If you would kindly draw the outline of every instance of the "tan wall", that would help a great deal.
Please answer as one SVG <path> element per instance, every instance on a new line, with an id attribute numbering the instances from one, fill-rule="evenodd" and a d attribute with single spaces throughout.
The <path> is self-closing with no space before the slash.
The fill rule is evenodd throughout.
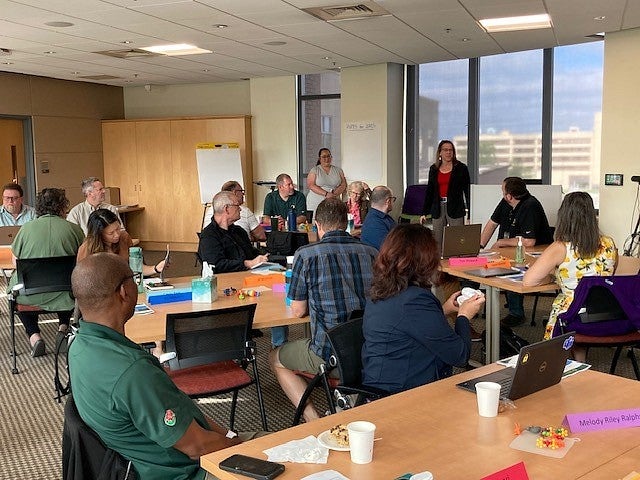
<path id="1" fill-rule="evenodd" d="M 101 119 L 123 118 L 124 112 L 123 92 L 120 87 L 68 81 L 25 75 L 0 73 L 0 114 L 32 117 L 33 125 L 33 139 L 37 190 L 50 186 L 64 188 L 72 204 L 79 202 L 82 198 L 80 183 L 82 178 L 92 175 L 103 177 L 101 126 Z M 42 173 L 43 162 L 48 162 L 48 173 Z"/>
<path id="2" fill-rule="evenodd" d="M 624 243 L 630 232 L 637 192 L 638 184 L 631 181 L 631 176 L 640 174 L 640 157 L 635 141 L 640 123 L 640 97 L 637 92 L 640 75 L 640 64 L 637 60 L 640 56 L 640 28 L 606 35 L 605 42 L 604 80 L 602 114 L 602 142 L 600 202 L 600 227 L 603 233 L 611 235 L 622 253 Z M 624 173 L 624 185 L 620 187 L 603 185 L 605 173 Z"/>

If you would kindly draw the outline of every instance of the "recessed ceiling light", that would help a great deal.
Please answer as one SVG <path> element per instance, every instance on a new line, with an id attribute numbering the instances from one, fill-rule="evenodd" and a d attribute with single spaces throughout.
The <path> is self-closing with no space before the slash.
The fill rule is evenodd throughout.
<path id="1" fill-rule="evenodd" d="M 470 41 L 470 39 L 466 37 L 464 37 L 463 39 L 462 37 L 462 42 L 466 42 Z"/>
<path id="2" fill-rule="evenodd" d="M 228 28 L 228 25 L 224 24 L 213 24 L 212 27 L 215 28 L 221 29 Z"/>
<path id="3" fill-rule="evenodd" d="M 73 26 L 74 24 L 69 22 L 63 21 L 52 21 L 48 22 L 45 22 L 44 24 L 51 27 L 58 27 L 63 28 Z"/>
<path id="4" fill-rule="evenodd" d="M 133 42 L 129 40 L 125 40 L 119 43 L 125 44 L 129 44 L 133 43 Z"/>
<path id="5" fill-rule="evenodd" d="M 192 45 L 186 44 L 172 44 L 168 45 L 161 45 L 146 47 L 141 47 L 142 50 L 148 51 L 154 53 L 163 54 L 169 56 L 189 55 L 194 54 L 212 53 L 212 51 L 200 48 Z"/>
<path id="6" fill-rule="evenodd" d="M 46 54 L 54 54 L 57 52 L 53 51 L 46 51 L 42 53 Z"/>
<path id="7" fill-rule="evenodd" d="M 6 61 L 1 63 L 3 65 L 12 65 L 13 63 L 14 62 Z"/>
<path id="8" fill-rule="evenodd" d="M 124 83 L 131 83 L 134 81 L 130 80 L 124 80 Z"/>
<path id="9" fill-rule="evenodd" d="M 205 72 L 209 72 L 210 70 L 208 69 L 204 69 L 201 71 Z"/>
<path id="10" fill-rule="evenodd" d="M 265 42 L 264 45 L 275 46 L 279 46 L 286 45 L 287 42 L 283 41 L 268 41 L 270 42 Z"/>
<path id="11" fill-rule="evenodd" d="M 598 16 L 594 17 L 594 20 L 597 21 L 601 21 L 606 19 L 606 16 L 602 15 L 603 16 Z"/>
<path id="12" fill-rule="evenodd" d="M 76 71 L 73 71 L 72 74 L 75 75 L 79 75 L 80 72 Z"/>
<path id="13" fill-rule="evenodd" d="M 323 59 L 325 60 L 329 60 L 332 58 L 328 56 L 324 56 Z"/>
<path id="14" fill-rule="evenodd" d="M 548 14 L 541 14 L 537 15 L 530 15 L 513 17 L 509 17 L 486 19 L 479 20 L 480 25 L 489 33 L 512 31 L 528 30 L 532 29 L 551 28 L 551 21 Z"/>

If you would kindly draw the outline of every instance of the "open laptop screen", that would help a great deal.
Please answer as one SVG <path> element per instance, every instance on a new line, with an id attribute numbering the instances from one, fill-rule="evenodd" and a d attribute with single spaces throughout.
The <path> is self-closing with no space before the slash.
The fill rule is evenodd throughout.
<path id="1" fill-rule="evenodd" d="M 442 251 L 442 258 L 458 257 L 465 256 L 477 256 L 480 250 L 481 224 L 469 224 L 471 225 L 449 226 L 445 226 L 444 229 Z"/>

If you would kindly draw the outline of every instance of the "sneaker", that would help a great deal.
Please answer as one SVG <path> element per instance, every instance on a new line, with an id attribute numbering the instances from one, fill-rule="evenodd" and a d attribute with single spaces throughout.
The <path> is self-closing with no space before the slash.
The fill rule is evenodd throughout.
<path id="1" fill-rule="evenodd" d="M 525 320 L 526 319 L 522 316 L 517 316 L 512 314 L 508 314 L 506 317 L 501 320 L 501 324 L 502 326 L 511 327 L 515 327 L 524 324 Z"/>
<path id="2" fill-rule="evenodd" d="M 33 344 L 31 352 L 31 356 L 35 358 L 38 357 L 45 355 L 46 351 L 44 340 L 40 339 Z"/>

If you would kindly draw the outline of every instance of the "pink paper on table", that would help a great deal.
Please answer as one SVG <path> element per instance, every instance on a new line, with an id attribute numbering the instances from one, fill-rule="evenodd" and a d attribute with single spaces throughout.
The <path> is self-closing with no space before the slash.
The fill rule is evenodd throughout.
<path id="1" fill-rule="evenodd" d="M 567 414 L 563 421 L 563 425 L 569 428 L 572 433 L 579 432 L 604 430 L 636 427 L 640 426 L 640 408 L 631 409 L 603 411 L 585 412 L 571 414 Z"/>
<path id="2" fill-rule="evenodd" d="M 518 463 L 504 469 L 482 478 L 481 480 L 502 480 L 506 479 L 513 480 L 529 480 L 529 478 L 523 461 Z"/>
<path id="3" fill-rule="evenodd" d="M 272 291 L 276 293 L 284 293 L 285 291 L 285 284 L 283 283 L 274 283 L 272 286 Z"/>

